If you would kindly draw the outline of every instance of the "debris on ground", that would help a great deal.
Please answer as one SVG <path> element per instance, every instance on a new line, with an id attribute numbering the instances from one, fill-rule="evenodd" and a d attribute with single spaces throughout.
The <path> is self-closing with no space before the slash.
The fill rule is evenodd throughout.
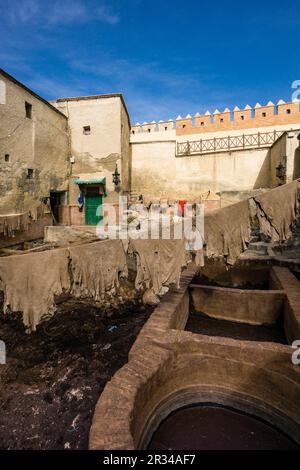
<path id="1" fill-rule="evenodd" d="M 106 383 L 127 361 L 128 353 L 137 335 L 153 309 L 144 307 L 137 301 L 129 301 L 117 307 L 111 306 L 106 310 L 92 302 L 71 299 L 59 305 L 56 315 L 48 321 L 40 324 L 36 331 L 26 336 L 21 315 L 0 316 L 0 339 L 5 341 L 7 350 L 7 364 L 0 367 L 0 449 L 87 449 L 89 432 L 94 409 L 98 399 Z M 113 325 L 113 335 L 108 330 Z"/>

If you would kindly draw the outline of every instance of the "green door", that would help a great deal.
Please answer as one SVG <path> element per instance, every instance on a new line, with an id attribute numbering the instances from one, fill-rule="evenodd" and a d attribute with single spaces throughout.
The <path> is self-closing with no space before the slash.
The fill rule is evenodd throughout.
<path id="1" fill-rule="evenodd" d="M 88 192 L 85 198 L 85 221 L 86 225 L 96 225 L 100 222 L 101 222 L 103 218 L 102 211 L 102 196 L 98 194 L 91 194 Z"/>

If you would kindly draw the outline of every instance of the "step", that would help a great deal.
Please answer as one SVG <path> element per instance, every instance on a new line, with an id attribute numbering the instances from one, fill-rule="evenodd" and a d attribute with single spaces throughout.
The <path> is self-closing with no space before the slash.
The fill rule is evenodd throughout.
<path id="1" fill-rule="evenodd" d="M 268 248 L 269 244 L 265 242 L 257 241 L 259 242 L 250 242 L 248 246 L 248 250 L 255 251 L 261 253 L 267 254 L 268 252 Z"/>

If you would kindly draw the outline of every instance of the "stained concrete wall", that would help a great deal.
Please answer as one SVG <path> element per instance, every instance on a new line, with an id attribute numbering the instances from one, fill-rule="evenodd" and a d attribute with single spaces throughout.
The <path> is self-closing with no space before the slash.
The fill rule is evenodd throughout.
<path id="1" fill-rule="evenodd" d="M 174 199 L 196 198 L 209 191 L 217 198 L 224 199 L 222 206 L 226 205 L 231 198 L 233 203 L 251 196 L 259 189 L 277 186 L 279 182 L 275 175 L 276 167 L 281 156 L 285 156 L 287 172 L 286 182 L 290 182 L 297 172 L 296 165 L 300 157 L 298 146 L 299 125 L 295 126 L 295 130 L 291 130 L 288 124 L 275 129 L 284 132 L 289 129 L 272 147 L 251 148 L 186 156 L 176 156 L 176 144 L 188 140 L 186 135 L 176 136 L 175 129 L 152 132 L 151 128 L 149 132 L 145 131 L 131 134 L 132 156 L 132 190 L 150 198 L 163 197 Z M 229 133 L 223 132 L 199 134 L 198 136 L 193 135 L 191 140 L 211 138 L 227 137 Z M 244 129 L 231 131 L 230 137 L 243 135 Z M 275 128 L 259 128 L 260 132 L 272 132 Z M 215 193 L 221 193 L 218 197 Z M 252 128 L 251 133 L 255 133 Z"/>
<path id="2" fill-rule="evenodd" d="M 153 141 L 144 143 L 132 142 L 132 188 L 134 192 L 140 193 L 150 198 L 158 197 L 181 198 L 190 198 L 199 197 L 202 193 L 210 191 L 214 193 L 222 191 L 247 191 L 262 188 L 269 187 L 269 173 L 270 169 L 268 149 L 251 149 L 238 151 L 179 157 L 175 157 L 176 141 Z"/>
<path id="3" fill-rule="evenodd" d="M 197 312 L 206 314 L 210 317 L 220 319 L 238 322 L 255 325 L 272 325 L 276 323 L 283 311 L 285 296 L 284 291 L 242 290 L 211 286 L 193 285 L 190 287 L 194 307 Z"/>
<path id="4" fill-rule="evenodd" d="M 42 197 L 49 196 L 50 190 L 67 190 L 68 186 L 69 163 L 68 142 L 67 121 L 66 117 L 41 98 L 36 95 L 0 69 L 0 82 L 5 92 L 0 103 L 0 214 L 17 213 L 25 211 L 39 202 Z M 25 101 L 32 105 L 32 119 L 27 118 L 25 111 Z M 30 180 L 26 174 L 28 169 L 33 169 L 33 176 Z M 5 155 L 9 155 L 9 161 L 5 161 Z"/>
<path id="5" fill-rule="evenodd" d="M 118 170 L 121 175 L 121 190 L 128 191 L 130 182 L 131 155 L 129 141 L 130 124 L 128 115 L 121 95 L 99 95 L 95 96 L 60 99 L 53 103 L 56 107 L 65 113 L 68 118 L 71 142 L 71 153 L 74 160 L 72 167 L 72 176 L 70 180 L 70 193 L 69 204 L 77 204 L 78 188 L 73 181 L 81 174 L 101 172 L 106 177 L 108 197 L 106 202 L 115 200 L 117 195 L 111 178 L 117 164 Z M 90 126 L 90 134 L 84 134 L 84 126 Z"/>
<path id="6" fill-rule="evenodd" d="M 132 158 L 130 140 L 130 123 L 128 115 L 126 109 L 121 101 L 121 163 L 121 172 L 122 170 L 121 179 L 122 179 L 121 183 L 123 191 L 130 192 L 131 188 L 132 168 Z"/>
<path id="7" fill-rule="evenodd" d="M 150 198 L 157 197 L 173 197 L 177 193 L 176 182 L 176 176 L 175 141 L 170 141 L 139 143 L 132 143 L 132 190 L 137 193 L 145 195 Z"/>
<path id="8" fill-rule="evenodd" d="M 300 170 L 299 172 L 300 165 L 299 160 L 300 154 L 299 141 L 300 129 L 289 131 L 285 132 L 272 146 L 270 149 L 270 161 L 271 183 L 271 187 L 276 187 L 280 184 L 284 183 L 288 183 L 292 181 L 300 176 Z M 285 179 L 281 181 L 276 175 L 276 168 L 280 162 L 285 166 L 286 170 L 286 174 Z"/>

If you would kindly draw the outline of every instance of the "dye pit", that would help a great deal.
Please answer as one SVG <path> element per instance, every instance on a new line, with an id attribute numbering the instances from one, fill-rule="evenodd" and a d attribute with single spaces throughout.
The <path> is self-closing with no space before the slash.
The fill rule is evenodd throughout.
<path id="1" fill-rule="evenodd" d="M 195 333 L 209 336 L 233 338 L 234 339 L 245 341 L 271 342 L 283 344 L 287 344 L 286 338 L 283 330 L 283 326 L 281 322 L 273 326 L 257 326 L 212 318 L 202 313 L 195 312 L 191 312 L 185 330 Z"/>
<path id="2" fill-rule="evenodd" d="M 87 449 L 89 432 L 93 413 L 96 403 L 106 383 L 128 360 L 128 353 L 140 330 L 153 309 L 144 307 L 137 301 L 127 301 L 122 305 L 105 310 L 85 301 L 70 299 L 59 305 L 55 316 L 38 326 L 37 331 L 29 335 L 25 334 L 24 328 L 19 315 L 0 317 L 0 339 L 5 340 L 7 351 L 7 364 L 0 367 L 0 450 L 17 449 Z"/>
<path id="3" fill-rule="evenodd" d="M 235 288 L 247 290 L 266 290 L 269 286 L 269 275 L 270 269 L 262 265 L 255 266 L 253 267 L 235 266 L 228 269 L 223 263 L 217 260 L 213 260 L 207 259 L 204 267 L 200 273 L 194 277 L 193 284 L 199 284 L 209 286 Z"/>
<path id="4" fill-rule="evenodd" d="M 195 406 L 181 409 L 176 411 L 171 414 L 163 421 L 155 432 L 148 447 L 149 450 L 295 450 L 300 448 L 279 430 L 260 420 L 254 417 L 229 408 L 206 404 L 208 405 Z"/>

